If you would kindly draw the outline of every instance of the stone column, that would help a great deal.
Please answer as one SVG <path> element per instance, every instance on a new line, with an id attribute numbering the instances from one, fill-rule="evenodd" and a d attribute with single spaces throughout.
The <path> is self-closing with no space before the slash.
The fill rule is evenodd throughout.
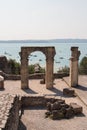
<path id="1" fill-rule="evenodd" d="M 22 51 L 21 54 L 21 88 L 23 89 L 27 89 L 28 87 L 28 57 L 26 53 L 27 52 Z"/>
<path id="2" fill-rule="evenodd" d="M 45 78 L 46 82 L 46 88 L 48 89 L 53 88 L 53 74 L 54 60 L 54 55 L 50 54 L 48 54 L 46 58 L 46 74 Z"/>
<path id="3" fill-rule="evenodd" d="M 1 90 L 4 89 L 4 76 L 3 78 L 0 74 L 0 88 Z"/>
<path id="4" fill-rule="evenodd" d="M 78 51 L 78 47 L 71 47 L 71 52 L 70 65 L 70 86 L 73 87 L 77 86 L 78 84 L 78 62 L 80 54 L 80 51 Z"/>

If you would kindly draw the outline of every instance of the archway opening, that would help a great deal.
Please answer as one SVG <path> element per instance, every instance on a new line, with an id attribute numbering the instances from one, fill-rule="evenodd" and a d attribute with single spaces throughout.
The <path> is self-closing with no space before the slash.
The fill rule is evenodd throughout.
<path id="1" fill-rule="evenodd" d="M 28 58 L 31 53 L 36 51 L 40 51 L 44 53 L 46 57 L 46 78 L 45 76 L 46 84 L 46 88 L 48 88 L 48 89 L 53 87 L 53 69 L 54 63 L 55 49 L 54 47 L 21 47 L 21 54 L 20 52 L 21 58 L 21 87 L 22 89 L 26 89 L 29 88 L 28 83 L 29 85 L 28 80 L 29 80 L 28 67 Z M 41 62 L 41 59 L 40 60 Z"/>
<path id="2" fill-rule="evenodd" d="M 28 57 L 28 65 L 29 79 L 31 78 L 36 79 L 42 78 L 40 79 L 45 78 L 46 64 L 46 58 L 45 54 L 44 54 L 40 51 L 35 51 L 31 53 L 30 54 Z"/>

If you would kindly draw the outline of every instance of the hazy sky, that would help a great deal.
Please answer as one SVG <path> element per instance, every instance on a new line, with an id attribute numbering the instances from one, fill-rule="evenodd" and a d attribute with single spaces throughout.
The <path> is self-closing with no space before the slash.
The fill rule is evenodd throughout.
<path id="1" fill-rule="evenodd" d="M 45 39 L 64 38 L 87 38 L 87 0 L 0 0 L 0 40 L 17 39 Z"/>

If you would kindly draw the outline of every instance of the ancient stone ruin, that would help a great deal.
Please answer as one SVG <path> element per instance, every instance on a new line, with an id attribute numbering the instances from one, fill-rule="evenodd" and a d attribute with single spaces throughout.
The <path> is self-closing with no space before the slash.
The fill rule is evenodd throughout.
<path id="1" fill-rule="evenodd" d="M 74 117 L 74 116 L 82 113 L 82 107 L 75 103 L 70 103 L 69 105 L 65 103 L 65 100 L 58 100 L 54 102 L 48 102 L 47 105 L 47 112 L 45 113 L 47 118 L 48 117 L 49 117 L 54 120 L 57 119 L 64 119 L 64 118 L 68 119 Z"/>
<path id="2" fill-rule="evenodd" d="M 70 103 L 69 105 L 65 103 L 65 100 L 60 99 L 57 97 L 53 97 L 52 95 L 52 97 L 41 95 L 30 95 L 32 96 L 26 95 L 18 96 L 10 94 L 2 94 L 4 95 L 0 95 L 0 130 L 18 130 L 19 125 L 20 123 L 20 119 L 23 113 L 23 108 L 25 108 L 31 106 L 35 107 L 36 106 L 42 106 L 46 109 L 47 107 L 46 117 L 49 117 L 53 119 L 57 119 L 68 118 L 68 119 L 72 117 L 82 113 L 82 107 L 78 105 L 75 103 Z"/>
<path id="3" fill-rule="evenodd" d="M 29 81 L 28 80 L 29 76 L 28 71 L 28 57 L 31 53 L 35 51 L 39 51 L 43 52 L 44 55 L 45 53 L 46 59 L 46 73 L 45 77 L 46 83 L 46 88 L 48 89 L 53 87 L 53 73 L 54 59 L 55 53 L 56 55 L 55 48 L 53 47 L 21 47 L 21 53 L 20 51 L 21 61 L 21 88 L 24 89 L 29 88 L 28 83 Z"/>
<path id="4" fill-rule="evenodd" d="M 83 109 L 81 105 L 80 107 L 77 103 L 71 103 L 69 104 L 65 103 L 65 100 L 60 99 L 56 96 L 54 97 L 43 95 L 23 95 L 19 96 L 8 94 L 2 94 L 4 95 L 0 95 L 0 130 L 18 130 L 19 125 L 20 123 L 20 119 L 23 113 L 23 108 L 31 106 L 42 106 L 46 109 L 47 107 L 47 112 L 45 113 L 46 117 L 50 117 L 52 119 L 68 119 L 73 117 L 82 113 Z M 48 89 L 53 87 L 53 67 L 55 52 L 55 48 L 53 47 L 22 47 L 21 50 L 20 54 L 21 58 L 21 88 L 24 89 L 29 87 L 28 84 L 28 77 L 29 79 L 28 70 L 28 57 L 30 54 L 31 53 L 35 51 L 41 51 L 45 54 L 46 58 L 46 74 L 44 79 L 42 80 L 41 81 L 42 84 L 46 83 L 46 88 L 48 88 Z M 78 61 L 80 53 L 77 47 L 72 47 L 71 49 L 72 53 L 70 71 L 70 86 L 74 86 L 78 85 Z M 75 93 L 73 89 L 68 88 L 67 90 L 67 88 L 63 90 L 63 95 L 68 96 L 74 96 Z M 0 89 L 3 89 L 4 87 L 4 78 L 2 77 L 0 77 Z"/>

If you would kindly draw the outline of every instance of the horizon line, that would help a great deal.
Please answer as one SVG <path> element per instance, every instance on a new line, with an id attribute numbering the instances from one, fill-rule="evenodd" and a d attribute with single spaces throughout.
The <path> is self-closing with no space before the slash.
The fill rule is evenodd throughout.
<path id="1" fill-rule="evenodd" d="M 41 41 L 54 40 L 87 40 L 87 38 L 55 38 L 51 39 L 13 39 L 3 40 L 5 39 L 1 40 L 0 41 L 29 41 L 27 40 L 31 41 L 29 40 L 36 41 L 41 40 Z"/>

